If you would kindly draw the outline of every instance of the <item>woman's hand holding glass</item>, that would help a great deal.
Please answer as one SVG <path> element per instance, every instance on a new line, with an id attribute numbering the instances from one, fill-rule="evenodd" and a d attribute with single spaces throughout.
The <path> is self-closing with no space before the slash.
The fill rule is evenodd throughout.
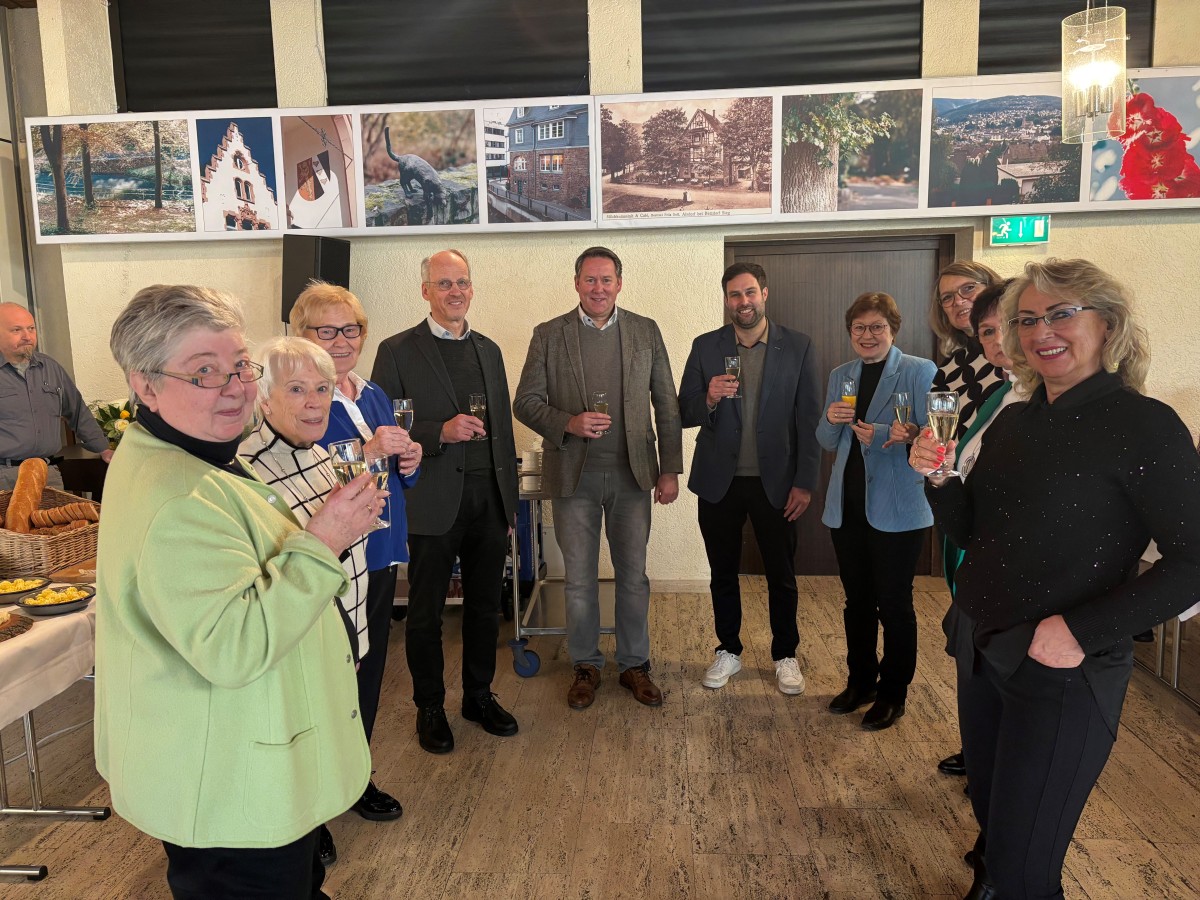
<path id="1" fill-rule="evenodd" d="M 411 440 L 408 450 L 398 455 L 398 468 L 401 475 L 408 476 L 414 473 L 420 465 L 423 457 L 423 448 L 421 444 Z"/>
<path id="2" fill-rule="evenodd" d="M 935 440 L 932 429 L 924 428 L 913 443 L 909 458 L 911 468 L 928 478 L 932 472 L 939 470 L 943 463 L 953 468 L 956 456 L 956 441 L 950 440 L 944 446 Z M 948 476 L 932 476 L 929 481 L 935 485 L 942 485 Z"/>
<path id="3" fill-rule="evenodd" d="M 401 428 L 394 426 L 379 426 L 371 439 L 364 443 L 364 452 L 392 456 L 402 456 L 410 452 L 414 443 L 411 439 L 408 432 Z"/>
<path id="4" fill-rule="evenodd" d="M 326 545 L 334 554 L 339 556 L 364 534 L 372 530 L 375 521 L 384 508 L 384 500 L 389 494 L 377 489 L 373 475 L 366 471 L 343 486 L 334 487 L 321 507 L 307 523 L 305 530 Z"/>
<path id="5" fill-rule="evenodd" d="M 831 403 L 827 410 L 826 416 L 829 423 L 836 426 L 850 424 L 854 421 L 855 407 L 853 404 L 840 400 Z"/>
<path id="6" fill-rule="evenodd" d="M 914 423 L 905 423 L 893 422 L 890 427 L 888 440 L 882 445 L 882 449 L 886 449 L 891 446 L 897 444 L 905 444 L 912 443 L 918 436 L 920 432 L 919 426 Z"/>
<path id="7" fill-rule="evenodd" d="M 858 440 L 863 444 L 868 446 L 872 443 L 876 426 L 875 424 L 861 421 L 851 422 L 851 427 Z"/>

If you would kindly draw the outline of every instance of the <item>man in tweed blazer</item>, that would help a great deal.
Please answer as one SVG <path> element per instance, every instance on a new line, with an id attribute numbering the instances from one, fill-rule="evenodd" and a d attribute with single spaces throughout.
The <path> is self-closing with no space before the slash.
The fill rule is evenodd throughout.
<path id="1" fill-rule="evenodd" d="M 442 614 L 455 560 L 460 561 L 463 591 L 462 718 L 480 723 L 487 732 L 504 737 L 517 733 L 518 725 L 490 691 L 495 672 L 501 593 L 510 528 L 515 522 L 518 498 L 514 436 L 509 409 L 509 392 L 501 351 L 494 342 L 468 327 L 466 317 L 474 294 L 468 262 L 461 252 L 447 249 L 422 261 L 422 295 L 430 304 L 430 315 L 416 326 L 381 343 L 371 377 L 389 397 L 413 399 L 414 421 L 410 436 L 423 447 L 421 480 L 406 493 L 410 554 L 406 652 L 413 683 L 420 746 L 431 753 L 451 752 L 454 739 L 444 712 L 445 691 L 441 637 Z M 483 419 L 470 414 L 468 400 L 473 392 L 487 395 L 486 412 Z"/>
<path id="2" fill-rule="evenodd" d="M 555 531 L 565 561 L 568 646 L 575 672 L 567 697 L 570 707 L 580 709 L 592 704 L 605 658 L 599 649 L 599 541 L 603 518 L 616 578 L 616 625 L 619 680 L 642 704 L 659 706 L 663 694 L 650 679 L 648 620 L 649 583 L 645 570 L 652 501 L 671 504 L 678 495 L 678 474 L 682 472 L 682 430 L 668 354 L 656 322 L 615 306 L 622 285 L 620 258 L 606 247 L 585 249 L 575 263 L 578 307 L 535 328 L 513 406 L 515 417 L 544 438 L 543 492 L 553 499 Z M 593 392 L 607 392 L 607 412 L 595 412 Z"/>

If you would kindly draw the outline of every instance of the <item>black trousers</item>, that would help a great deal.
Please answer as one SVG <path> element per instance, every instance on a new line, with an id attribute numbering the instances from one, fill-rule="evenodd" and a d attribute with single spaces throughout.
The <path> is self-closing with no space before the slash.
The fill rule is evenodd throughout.
<path id="1" fill-rule="evenodd" d="M 391 622 L 391 613 L 394 602 L 397 571 L 395 565 L 369 572 L 366 605 L 369 651 L 360 662 L 357 679 L 360 713 L 367 740 L 371 740 L 379 703 L 381 687 L 386 663 Z"/>
<path id="2" fill-rule="evenodd" d="M 797 523 L 787 521 L 782 510 L 771 506 L 759 477 L 734 477 L 725 497 L 715 504 L 699 499 L 698 520 L 710 566 L 710 582 L 716 635 L 719 641 L 718 649 L 740 656 L 743 650 L 740 634 L 742 614 L 739 578 L 743 525 L 749 516 L 764 564 L 768 588 L 769 617 L 772 634 L 772 660 L 795 657 L 799 641 L 797 622 L 797 589 L 795 575 L 795 556 L 797 545 Z"/>
<path id="3" fill-rule="evenodd" d="M 885 532 L 870 526 L 862 509 L 849 508 L 843 512 L 843 526 L 830 530 L 846 600 L 844 619 L 847 647 L 848 684 L 867 691 L 878 683 L 878 697 L 896 703 L 905 702 L 908 687 L 914 677 L 917 655 L 917 624 L 913 604 L 913 579 L 924 537 L 924 529 L 898 532 Z M 878 659 L 876 652 L 880 623 L 883 627 L 883 655 Z"/>
<path id="4" fill-rule="evenodd" d="M 1106 722 L 1082 668 L 1051 669 L 1027 657 L 1007 680 L 981 655 L 976 655 L 974 672 L 967 677 L 959 670 L 958 708 L 973 811 L 980 826 L 988 877 L 1004 900 L 1062 899 L 1061 871 L 1066 852 L 1086 802 L 1109 757 L 1116 736 Z M 1124 684 L 1132 669 L 1131 658 Z"/>
<path id="5" fill-rule="evenodd" d="M 460 562 L 463 593 L 462 652 L 462 684 L 465 697 L 489 693 L 495 673 L 501 595 L 508 544 L 507 526 L 502 501 L 493 475 L 466 475 L 458 515 L 450 529 L 440 536 L 410 534 L 409 597 L 406 625 L 406 653 L 413 684 L 413 699 L 418 708 L 445 705 L 444 662 L 441 637 L 442 615 L 456 556 Z"/>
<path id="6" fill-rule="evenodd" d="M 318 858 L 318 832 L 314 830 L 296 841 L 278 848 L 190 848 L 162 842 L 168 858 L 167 880 L 174 900 L 213 900 L 218 897 L 233 900 L 330 900 L 321 888 L 326 873 Z"/>

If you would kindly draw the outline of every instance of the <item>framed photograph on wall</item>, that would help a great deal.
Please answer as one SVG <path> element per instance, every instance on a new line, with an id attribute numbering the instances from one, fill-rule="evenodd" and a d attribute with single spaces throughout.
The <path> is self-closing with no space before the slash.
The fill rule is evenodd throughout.
<path id="1" fill-rule="evenodd" d="M 93 121 L 29 120 L 29 144 L 36 227 L 38 241 L 77 240 L 91 236 L 192 234 L 196 227 L 192 178 L 193 164 L 188 121 L 184 118 L 152 119 L 124 117 L 100 117 Z"/>
<path id="2" fill-rule="evenodd" d="M 679 224 L 678 220 L 770 217 L 772 207 L 773 141 L 773 97 L 765 92 L 739 94 L 708 92 L 696 95 L 602 98 L 600 105 L 600 184 L 602 201 L 601 224 Z"/>
<path id="3" fill-rule="evenodd" d="M 315 110 L 280 117 L 286 228 L 296 230 L 320 230 L 354 228 L 360 224 L 359 209 L 360 184 L 354 136 L 354 117 L 351 113 Z"/>
<path id="4" fill-rule="evenodd" d="M 482 134 L 487 200 L 486 216 L 488 225 L 528 226 L 542 223 L 594 227 L 594 195 L 592 153 L 593 104 L 590 97 L 534 101 L 515 101 L 512 105 L 492 104 L 482 110 Z"/>
<path id="5" fill-rule="evenodd" d="M 195 123 L 198 158 L 204 162 L 200 175 L 200 210 L 201 230 L 207 233 L 279 231 L 283 226 L 277 197 L 276 168 L 275 118 L 265 115 L 229 115 L 212 118 L 196 118 Z"/>

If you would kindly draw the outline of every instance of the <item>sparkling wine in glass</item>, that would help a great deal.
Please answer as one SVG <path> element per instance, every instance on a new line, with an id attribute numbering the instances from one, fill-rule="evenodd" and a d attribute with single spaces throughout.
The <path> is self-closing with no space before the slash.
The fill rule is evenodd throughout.
<path id="1" fill-rule="evenodd" d="M 927 396 L 928 423 L 935 441 L 943 448 L 955 437 L 959 416 L 959 395 L 955 392 L 930 392 Z M 947 461 L 928 475 L 933 476 L 958 476 L 961 474 L 949 466 Z"/>
<path id="2" fill-rule="evenodd" d="M 908 425 L 912 417 L 912 411 L 911 394 L 908 392 L 896 392 L 892 394 L 893 409 L 897 423 L 901 425 Z"/>
<path id="3" fill-rule="evenodd" d="M 407 432 L 411 432 L 413 423 L 414 411 L 413 403 L 412 399 L 406 398 L 393 400 L 393 405 L 394 413 L 397 425 Z"/>
<path id="4" fill-rule="evenodd" d="M 386 455 L 369 453 L 365 457 L 366 468 L 373 476 L 377 489 L 386 492 L 390 467 L 390 457 Z M 373 528 L 377 530 L 389 527 L 390 523 L 380 516 L 373 524 Z"/>
<path id="5" fill-rule="evenodd" d="M 740 356 L 728 356 L 724 358 L 725 370 L 725 374 L 732 377 L 740 382 L 741 364 Z M 735 394 L 731 395 L 731 399 L 743 398 L 739 388 Z"/>
<path id="6" fill-rule="evenodd" d="M 487 407 L 486 394 L 482 393 L 474 393 L 469 395 L 469 414 L 483 421 L 486 428 L 486 411 Z M 487 436 L 479 434 L 474 434 L 470 440 L 485 440 Z"/>
<path id="7" fill-rule="evenodd" d="M 591 394 L 591 411 L 607 415 L 609 410 L 609 405 L 606 391 L 593 391 Z M 609 433 L 611 429 L 606 429 L 599 435 L 605 435 Z"/>
<path id="8" fill-rule="evenodd" d="M 329 444 L 328 451 L 334 473 L 340 485 L 344 486 L 358 476 L 367 471 L 366 461 L 363 454 L 362 442 L 358 438 Z"/>

